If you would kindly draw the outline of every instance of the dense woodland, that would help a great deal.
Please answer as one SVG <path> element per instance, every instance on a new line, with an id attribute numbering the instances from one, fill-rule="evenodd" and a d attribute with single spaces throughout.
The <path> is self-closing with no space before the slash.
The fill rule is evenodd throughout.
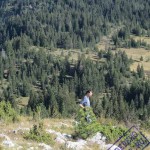
<path id="1" fill-rule="evenodd" d="M 25 41 L 32 45 L 42 46 L 51 48 L 55 47 L 64 48 L 80 48 L 88 46 L 92 46 L 96 43 L 100 41 L 101 37 L 108 34 L 111 27 L 113 27 L 125 25 L 127 28 L 126 33 L 142 34 L 142 29 L 148 33 L 149 33 L 150 25 L 149 19 L 150 15 L 150 1 L 144 0 L 105 0 L 106 1 L 100 0 L 23 0 L 1 0 L 0 5 L 0 12 L 1 16 L 0 23 L 0 44 L 4 43 L 5 41 L 13 39 L 20 43 L 20 37 L 24 37 Z"/>
<path id="2" fill-rule="evenodd" d="M 12 105 L 18 112 L 18 106 L 16 100 L 19 97 L 29 97 L 28 105 L 20 109 L 19 114 L 30 115 L 34 112 L 40 112 L 42 117 L 70 117 L 75 116 L 78 107 L 78 102 L 83 96 L 87 89 L 92 89 L 94 94 L 91 100 L 94 113 L 99 117 L 114 118 L 120 121 L 130 122 L 139 120 L 150 125 L 149 121 L 150 117 L 150 81 L 145 78 L 143 66 L 137 66 L 137 72 L 131 72 L 130 67 L 132 60 L 127 57 L 126 53 L 120 52 L 112 54 L 111 50 L 97 52 L 98 60 L 103 59 L 105 62 L 93 61 L 83 55 L 79 55 L 77 61 L 70 61 L 67 55 L 65 59 L 56 57 L 42 50 L 42 47 L 46 47 L 49 52 L 56 48 L 77 48 L 81 49 L 85 47 L 91 47 L 95 44 L 100 41 L 102 36 L 109 34 L 111 27 L 125 26 L 125 29 L 113 37 L 114 44 L 117 45 L 119 39 L 125 39 L 130 34 L 140 35 L 143 34 L 150 35 L 150 23 L 148 18 L 150 17 L 150 1 L 144 0 L 104 0 L 40 0 L 0 0 L 0 46 L 1 50 L 0 61 L 0 78 L 1 82 L 0 89 L 0 100 L 10 101 Z M 31 48 L 33 46 L 40 47 L 37 51 L 36 48 Z"/>

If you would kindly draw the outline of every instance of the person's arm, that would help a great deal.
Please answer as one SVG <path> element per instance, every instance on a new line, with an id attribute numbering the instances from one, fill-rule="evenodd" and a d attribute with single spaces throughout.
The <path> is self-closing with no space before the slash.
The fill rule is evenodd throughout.
<path id="1" fill-rule="evenodd" d="M 79 106 L 80 104 L 80 107 L 84 109 L 85 111 L 87 102 L 87 100 L 85 96 L 84 99 L 80 102 Z"/>
<path id="2" fill-rule="evenodd" d="M 80 107 L 84 109 L 86 107 L 82 106 L 84 105 L 80 103 L 80 105 L 79 103 Z"/>

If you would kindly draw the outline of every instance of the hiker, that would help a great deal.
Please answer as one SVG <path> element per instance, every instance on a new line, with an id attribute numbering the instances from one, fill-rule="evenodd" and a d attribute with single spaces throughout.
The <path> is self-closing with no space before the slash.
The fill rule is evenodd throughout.
<path id="1" fill-rule="evenodd" d="M 85 113 L 86 112 L 88 107 L 90 107 L 90 102 L 89 98 L 91 97 L 93 93 L 92 94 L 92 90 L 88 90 L 88 92 L 87 90 L 84 97 L 80 103 L 80 107 L 84 109 Z M 85 117 L 86 121 L 90 123 L 92 120 L 90 119 L 90 115 L 87 111 L 86 119 Z"/>
<path id="2" fill-rule="evenodd" d="M 84 110 L 85 108 L 86 107 L 90 107 L 90 100 L 89 99 L 92 95 L 93 94 L 91 90 L 88 90 L 88 92 L 87 90 L 83 99 L 80 103 L 80 108 L 81 106 Z"/>

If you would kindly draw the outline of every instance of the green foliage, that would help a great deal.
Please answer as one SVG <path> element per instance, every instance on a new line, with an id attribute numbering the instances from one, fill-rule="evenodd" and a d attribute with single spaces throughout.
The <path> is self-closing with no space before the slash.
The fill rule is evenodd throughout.
<path id="1" fill-rule="evenodd" d="M 52 144 L 53 146 L 54 142 L 52 135 L 48 134 L 44 129 L 43 123 L 41 123 L 43 122 L 39 123 L 39 125 L 32 125 L 34 126 L 30 129 L 29 133 L 25 133 L 24 138 L 28 140 L 34 140 L 32 141 L 42 142 L 48 144 Z"/>
<path id="2" fill-rule="evenodd" d="M 77 136 L 85 139 L 90 136 L 99 131 L 99 125 L 93 112 L 91 108 L 86 108 L 86 111 L 85 111 L 81 108 L 78 113 L 76 119 L 76 120 L 78 123 L 76 127 L 75 128 L 75 136 Z M 90 115 L 90 119 L 93 120 L 89 123 L 86 119 L 87 115 Z"/>
<path id="3" fill-rule="evenodd" d="M 12 73 L 16 70 L 10 72 L 6 81 L 9 85 L 5 84 L 6 88 L 2 88 L 0 98 L 7 100 L 14 106 L 16 106 L 15 98 L 21 96 L 19 95 L 25 96 L 29 95 L 29 99 L 28 104 L 26 108 L 22 109 L 21 113 L 25 115 L 32 115 L 34 111 L 34 118 L 55 117 L 56 118 L 63 117 L 71 117 L 76 114 L 77 108 L 76 101 L 83 96 L 86 90 L 90 88 L 94 91 L 95 98 L 91 97 L 98 100 L 92 102 L 94 103 L 93 107 L 95 113 L 98 117 L 101 116 L 115 118 L 120 121 L 124 121 L 129 120 L 131 121 L 139 119 L 142 120 L 149 119 L 148 112 L 149 112 L 148 103 L 150 89 L 150 85 L 148 80 L 144 80 L 137 84 L 137 82 L 144 78 L 144 70 L 142 66 L 138 66 L 137 72 L 131 72 L 130 69 L 131 59 L 128 58 L 126 53 L 120 51 L 114 54 L 110 51 L 100 51 L 98 55 L 106 61 L 102 63 L 97 61 L 96 62 L 85 58 L 84 56 L 80 56 L 78 62 L 70 62 L 68 56 L 64 59 L 53 58 L 52 55 L 47 54 L 41 50 L 37 51 L 33 50 L 27 52 L 25 62 L 21 61 L 21 57 L 15 59 L 18 68 L 16 73 Z M 12 64 L 7 61 L 3 62 L 4 69 L 8 66 L 14 67 L 12 62 Z M 39 106 L 42 108 L 36 113 Z M 142 94 L 144 96 L 139 96 Z"/>
<path id="4" fill-rule="evenodd" d="M 117 127 L 110 125 L 101 125 L 101 127 L 99 131 L 106 137 L 108 142 L 113 142 L 119 138 L 121 136 L 127 131 L 127 129 L 122 127 Z"/>
<path id="5" fill-rule="evenodd" d="M 141 122 L 142 129 L 143 128 L 147 130 L 150 131 L 150 120 L 145 121 L 147 122 Z"/>
<path id="6" fill-rule="evenodd" d="M 78 122 L 75 126 L 75 136 L 80 137 L 85 139 L 95 134 L 95 133 L 100 132 L 106 137 L 108 142 L 114 142 L 114 140 L 118 139 L 127 129 L 119 127 L 115 127 L 111 125 L 103 125 L 98 122 L 95 115 L 94 114 L 91 108 L 86 108 L 86 111 L 85 111 L 81 108 L 78 113 L 77 118 L 76 116 L 76 121 Z M 91 118 L 92 122 L 88 122 L 86 119 L 86 118 L 89 113 L 90 117 L 90 120 Z"/>
<path id="7" fill-rule="evenodd" d="M 120 0 L 119 2 L 107 0 L 105 1 L 86 1 L 82 0 L 79 2 L 78 0 L 62 1 L 49 0 L 41 1 L 43 0 L 23 1 L 16 1 L 14 0 L 10 1 L 0 1 L 0 10 L 2 18 L 0 21 L 1 26 L 0 31 L 1 33 L 0 44 L 2 44 L 7 40 L 13 39 L 13 46 L 16 51 L 20 50 L 22 55 L 24 54 L 24 50 L 30 45 L 33 44 L 39 46 L 53 48 L 53 47 L 66 48 L 80 48 L 90 46 L 100 41 L 101 35 L 107 35 L 110 29 L 110 25 L 113 25 L 116 29 L 116 25 L 123 25 L 127 26 L 132 33 L 136 35 L 141 35 L 141 28 L 148 30 L 150 24 L 148 20 L 149 12 L 149 7 L 146 0 L 128 1 Z M 121 31 L 119 35 L 121 37 L 126 37 L 126 32 Z"/>
<path id="8" fill-rule="evenodd" d="M 5 122 L 13 122 L 18 121 L 19 118 L 16 111 L 15 112 L 14 107 L 13 109 L 10 103 L 11 102 L 1 101 L 0 103 L 0 120 L 1 120 Z"/>
<path id="9" fill-rule="evenodd" d="M 136 35 L 137 36 L 141 35 L 141 30 L 139 26 L 137 26 L 137 27 L 132 29 L 132 33 Z"/>

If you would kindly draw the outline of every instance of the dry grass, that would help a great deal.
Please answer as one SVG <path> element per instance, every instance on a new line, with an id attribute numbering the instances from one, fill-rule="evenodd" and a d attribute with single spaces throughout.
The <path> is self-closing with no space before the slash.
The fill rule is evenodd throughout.
<path id="1" fill-rule="evenodd" d="M 20 122 L 16 123 L 5 124 L 5 123 L 2 124 L 1 122 L 0 126 L 0 130 L 4 132 L 3 133 L 10 137 L 10 139 L 19 145 L 22 145 L 24 149 L 28 149 L 30 147 L 37 147 L 38 143 L 33 141 L 27 140 L 26 141 L 23 137 L 23 133 L 21 132 L 16 133 L 18 134 L 13 133 L 13 130 L 20 128 L 32 128 L 34 124 L 38 124 L 38 122 L 33 121 L 31 117 L 20 117 Z M 70 134 L 74 131 L 73 128 L 72 123 L 73 125 L 73 120 L 71 119 L 55 119 L 52 118 L 48 119 L 44 119 L 42 120 L 45 129 L 52 129 L 58 132 Z M 116 121 L 112 119 L 99 118 L 99 122 L 104 124 L 104 123 L 118 126 L 119 123 L 119 126 L 124 126 L 124 124 Z M 55 143 L 53 147 L 57 150 L 63 149 L 62 150 L 66 149 L 65 146 L 63 146 L 57 143 Z M 89 150 L 99 150 L 99 146 L 96 144 L 92 145 L 88 144 Z M 147 137 L 149 137 L 150 134 L 149 131 L 145 131 L 141 130 L 145 135 Z M 148 148 L 145 150 L 149 150 L 149 146 Z"/>
<path id="2" fill-rule="evenodd" d="M 107 46 L 103 41 L 102 43 L 100 43 L 96 45 L 99 50 L 104 50 L 108 47 Z"/>
<path id="3" fill-rule="evenodd" d="M 82 56 L 83 54 L 85 58 L 88 58 L 94 61 L 98 61 L 98 58 L 96 53 L 90 51 L 92 50 L 88 49 L 84 49 L 82 53 L 80 50 L 58 50 L 60 49 L 56 50 L 49 53 L 56 57 L 65 58 L 65 56 L 69 56 L 69 60 L 71 61 L 74 60 L 72 61 L 77 61 L 79 56 L 84 57 Z"/>
<path id="4" fill-rule="evenodd" d="M 20 128 L 29 128 L 29 129 L 33 127 L 33 125 L 37 124 L 38 126 L 39 122 L 32 120 L 32 117 L 25 117 L 21 116 L 20 119 L 20 121 L 15 123 L 1 123 L 0 125 L 0 129 L 2 132 L 3 133 L 9 137 L 13 142 L 18 144 L 19 145 L 23 146 L 24 149 L 29 149 L 27 148 L 32 147 L 36 148 L 38 144 L 37 142 L 30 140 L 26 140 L 23 138 L 24 132 L 28 132 L 25 130 L 21 130 L 16 133 L 14 133 L 14 131 Z M 52 119 L 43 119 L 42 121 L 45 129 L 52 129 L 58 132 L 70 134 L 74 131 L 73 128 L 72 124 L 73 120 L 69 119 L 54 119 L 50 118 Z M 60 145 L 57 143 L 54 145 L 55 149 L 61 149 L 61 145 Z M 1 142 L 1 138 L 0 140 Z"/>
<path id="5" fill-rule="evenodd" d="M 131 35 L 131 38 L 135 39 L 136 41 L 140 41 L 138 40 L 148 43 L 146 44 L 150 44 L 150 37 L 144 37 L 140 36 L 142 37 L 138 36 Z"/>
<path id="6" fill-rule="evenodd" d="M 132 70 L 136 71 L 138 64 L 141 65 L 143 65 L 144 69 L 146 72 L 150 72 L 150 51 L 148 50 L 143 49 L 145 48 L 131 48 L 129 49 L 121 48 L 121 50 L 126 52 L 128 56 L 129 57 L 133 57 L 131 58 L 135 61 L 134 62 L 131 66 L 131 70 Z M 135 39 L 137 42 L 138 40 L 148 43 L 146 44 L 150 44 L 150 38 L 148 37 L 143 37 L 131 35 L 131 38 Z M 141 56 L 143 57 L 143 61 L 140 61 Z"/>
<path id="7" fill-rule="evenodd" d="M 150 146 L 149 145 L 146 149 L 145 147 L 145 150 L 150 150 Z"/>
<path id="8" fill-rule="evenodd" d="M 119 48 L 118 50 L 125 51 L 129 58 L 131 58 L 135 61 L 134 62 L 131 66 L 131 70 L 132 70 L 136 71 L 138 64 L 141 65 L 143 65 L 144 69 L 144 70 L 149 72 L 150 70 L 150 51 L 146 50 L 143 48 L 135 48 L 137 49 L 133 48 L 127 49 L 123 48 Z M 141 56 L 143 57 L 143 61 L 140 61 Z"/>
<path id="9" fill-rule="evenodd" d="M 17 105 L 21 108 L 22 107 L 27 106 L 29 99 L 29 97 L 18 97 L 20 98 L 16 98 Z"/>
<path id="10" fill-rule="evenodd" d="M 73 127 L 73 120 L 71 119 L 44 119 L 43 122 L 46 128 L 48 129 L 52 129 L 58 132 L 64 133 L 71 134 L 74 132 Z"/>

